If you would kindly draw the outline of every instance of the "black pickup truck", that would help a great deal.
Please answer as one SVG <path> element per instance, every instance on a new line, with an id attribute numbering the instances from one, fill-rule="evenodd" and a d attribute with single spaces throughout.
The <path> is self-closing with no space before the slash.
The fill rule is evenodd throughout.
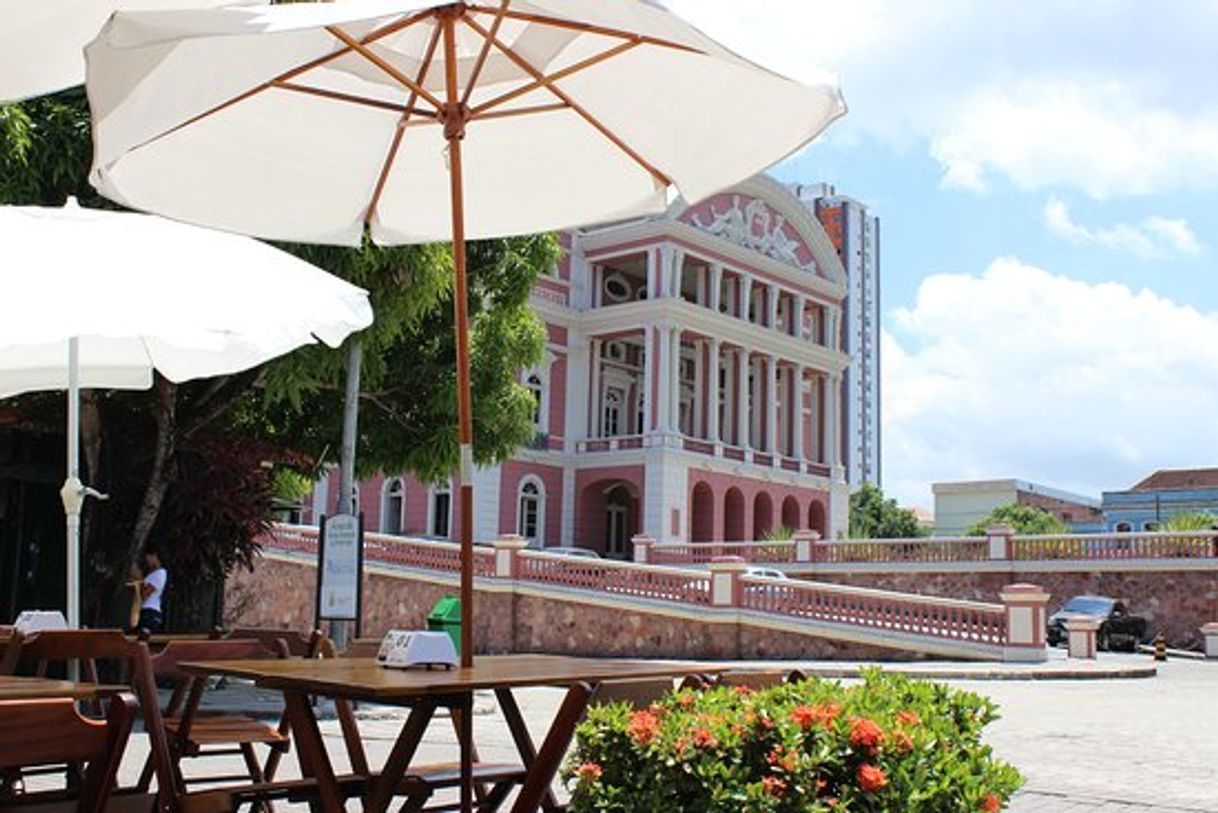
<path id="1" fill-rule="evenodd" d="M 1145 640 L 1147 625 L 1146 619 L 1129 613 L 1123 602 L 1108 597 L 1083 595 L 1072 598 L 1057 612 L 1048 618 L 1047 641 L 1052 647 L 1066 641 L 1065 621 L 1071 616 L 1089 616 L 1101 621 L 1097 633 L 1097 647 L 1102 650 L 1112 651 L 1121 650 L 1133 652 L 1137 650 L 1137 646 Z"/>

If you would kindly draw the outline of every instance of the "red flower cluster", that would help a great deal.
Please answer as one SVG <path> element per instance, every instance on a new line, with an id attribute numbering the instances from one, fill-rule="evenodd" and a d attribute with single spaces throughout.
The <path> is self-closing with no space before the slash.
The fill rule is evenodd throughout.
<path id="1" fill-rule="evenodd" d="M 881 728 L 869 718 L 856 717 L 851 719 L 849 741 L 854 748 L 868 752 L 875 752 L 884 743 L 884 734 Z"/>
<path id="2" fill-rule="evenodd" d="M 698 727 L 693 730 L 692 735 L 693 744 L 699 748 L 710 748 L 715 746 L 719 743 L 710 730 L 705 727 Z"/>
<path id="3" fill-rule="evenodd" d="M 762 780 L 763 790 L 766 795 L 774 797 L 781 797 L 788 787 L 786 781 L 778 777 L 770 776 L 765 776 Z"/>
<path id="4" fill-rule="evenodd" d="M 991 792 L 986 797 L 981 806 L 980 810 L 984 813 L 999 813 L 1002 808 L 1002 803 L 1000 798 L 995 794 Z"/>
<path id="5" fill-rule="evenodd" d="M 603 769 L 598 763 L 589 761 L 579 765 L 575 772 L 578 779 L 581 783 L 588 782 L 594 782 L 600 779 L 603 774 Z"/>
<path id="6" fill-rule="evenodd" d="M 860 787 L 864 792 L 873 793 L 883 789 L 888 783 L 887 777 L 883 770 L 876 766 L 868 764 L 861 764 L 857 771 L 857 777 Z"/>
<path id="7" fill-rule="evenodd" d="M 641 744 L 648 744 L 653 740 L 659 731 L 660 723 L 659 718 L 650 711 L 637 711 L 632 714 L 627 730 L 628 734 Z"/>
<path id="8" fill-rule="evenodd" d="M 918 726 L 921 722 L 921 718 L 917 713 L 909 710 L 902 710 L 897 713 L 896 717 L 899 724 L 907 726 Z"/>
<path id="9" fill-rule="evenodd" d="M 840 708 L 835 702 L 817 704 L 816 706 L 800 705 L 791 710 L 789 718 L 805 731 L 815 726 L 827 728 L 833 724 L 840 712 Z"/>

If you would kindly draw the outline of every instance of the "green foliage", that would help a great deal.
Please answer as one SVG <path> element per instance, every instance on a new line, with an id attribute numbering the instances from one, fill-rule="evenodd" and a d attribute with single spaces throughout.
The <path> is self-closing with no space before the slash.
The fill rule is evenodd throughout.
<path id="1" fill-rule="evenodd" d="M 967 529 L 966 536 L 985 536 L 989 527 L 996 524 L 1010 525 L 1019 535 L 1056 535 L 1070 533 L 1070 527 L 1040 507 L 1010 503 L 995 508 L 984 518 L 975 523 Z"/>
<path id="2" fill-rule="evenodd" d="M 791 541 L 794 537 L 795 529 L 785 525 L 781 525 L 764 533 L 760 541 Z"/>
<path id="3" fill-rule="evenodd" d="M 999 810 L 1023 782 L 1016 769 L 996 759 L 982 739 L 982 729 L 997 717 L 996 708 L 987 698 L 934 683 L 888 674 L 871 669 L 860 684 L 849 686 L 817 679 L 754 692 L 740 687 L 674 692 L 646 710 L 634 711 L 623 703 L 592 707 L 577 731 L 577 746 L 562 775 L 572 792 L 571 813 L 632 813 L 649 810 L 683 813 L 808 813 L 836 811 L 879 813 L 970 813 Z"/>
<path id="4" fill-rule="evenodd" d="M 1218 516 L 1207 512 L 1200 512 L 1173 515 L 1163 526 L 1161 530 L 1175 532 L 1202 531 L 1218 528 Z"/>
<path id="5" fill-rule="evenodd" d="M 108 205 L 89 184 L 87 179 L 92 153 L 89 112 L 83 88 L 75 88 L 51 96 L 41 97 L 18 104 L 0 105 L 0 203 L 7 205 L 29 205 L 62 206 L 69 196 L 76 196 L 82 205 L 95 206 Z"/>
<path id="6" fill-rule="evenodd" d="M 456 357 L 452 295 L 451 252 L 447 246 L 379 248 L 367 243 L 359 252 L 312 246 L 287 247 L 304 258 L 369 289 L 378 320 L 360 336 L 364 350 L 357 461 L 361 474 L 379 471 L 408 472 L 425 482 L 446 479 L 457 467 Z M 559 249 L 556 238 L 544 235 L 470 243 L 467 247 L 475 458 L 480 465 L 500 461 L 534 438 L 532 397 L 518 380 L 518 371 L 540 362 L 545 344 L 545 330 L 527 304 L 536 276 L 557 262 Z M 346 354 L 311 346 L 269 365 L 261 398 L 250 398 L 238 413 L 245 430 L 312 457 L 318 464 L 335 461 L 341 426 Z"/>
<path id="7" fill-rule="evenodd" d="M 881 489 L 870 483 L 866 483 L 850 496 L 849 535 L 855 539 L 870 539 L 913 538 L 924 536 L 925 532 L 919 523 L 916 515 L 912 510 L 899 507 L 893 499 L 886 499 Z"/>

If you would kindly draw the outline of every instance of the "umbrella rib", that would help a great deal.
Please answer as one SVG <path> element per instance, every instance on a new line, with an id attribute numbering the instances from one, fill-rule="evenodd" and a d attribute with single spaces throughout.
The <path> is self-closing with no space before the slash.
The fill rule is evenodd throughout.
<path id="1" fill-rule="evenodd" d="M 641 41 L 646 44 L 669 48 L 686 52 L 705 55 L 704 51 L 694 47 L 671 41 L 623 30 L 562 19 L 534 13 L 507 10 L 503 12 L 504 16 L 512 19 L 581 32 Z M 500 14 L 499 9 L 475 5 L 466 5 L 466 12 L 483 14 Z"/>
<path id="2" fill-rule="evenodd" d="M 546 81 L 544 76 L 538 69 L 508 46 L 495 37 L 491 41 L 512 61 L 538 81 L 549 91 L 573 110 L 590 125 L 647 172 L 664 187 L 672 185 L 671 179 L 644 158 L 621 138 L 558 87 Z M 464 22 L 484 37 L 489 37 L 489 31 L 467 16 L 461 16 Z"/>
<path id="3" fill-rule="evenodd" d="M 484 40 L 483 46 L 480 50 L 460 102 L 462 108 L 467 106 L 492 46 L 491 41 L 497 34 L 507 12 L 511 0 L 502 0 L 490 29 L 491 37 Z"/>
<path id="4" fill-rule="evenodd" d="M 477 117 L 477 120 L 484 120 L 553 112 L 571 109 L 569 104 L 562 101 L 548 104 L 542 104 L 526 107 L 487 112 Z"/>
<path id="5" fill-rule="evenodd" d="M 283 82 L 288 81 L 350 53 L 353 49 L 349 45 L 301 64 L 282 73 L 178 124 L 132 147 L 132 151 L 143 148 L 256 95 Z M 434 8 L 403 19 L 372 32 L 362 40 L 361 44 L 370 43 L 407 28 L 434 15 Z"/>
<path id="6" fill-rule="evenodd" d="M 330 25 L 325 27 L 327 31 L 340 40 L 407 89 L 418 95 L 435 107 L 437 112 L 443 109 L 445 104 L 416 82 L 408 77 L 383 58 L 372 51 L 363 43 L 353 37 L 337 25 Z"/>
<path id="7" fill-rule="evenodd" d="M 375 216 L 390 172 L 399 150 L 406 128 L 410 121 L 419 94 L 412 92 L 406 108 L 403 112 L 396 127 L 392 143 L 381 168 L 373 194 L 364 216 L 365 225 L 370 225 Z M 434 29 L 417 77 L 417 83 L 420 87 L 424 83 L 440 39 L 442 28 L 438 23 Z"/>
<path id="8" fill-rule="evenodd" d="M 404 105 L 397 103 L 365 97 L 357 95 L 283 81 L 276 81 L 271 84 L 278 89 L 318 96 L 324 98 L 386 110 L 401 114 L 410 113 L 415 113 L 426 116 L 435 116 L 434 112 L 421 110 L 413 107 L 413 100 Z"/>
<path id="9" fill-rule="evenodd" d="M 479 117 L 487 111 L 514 99 L 527 94 L 566 77 L 589 68 L 638 46 L 641 42 L 637 40 L 621 43 L 613 48 L 574 64 L 487 101 L 471 109 L 471 119 Z"/>

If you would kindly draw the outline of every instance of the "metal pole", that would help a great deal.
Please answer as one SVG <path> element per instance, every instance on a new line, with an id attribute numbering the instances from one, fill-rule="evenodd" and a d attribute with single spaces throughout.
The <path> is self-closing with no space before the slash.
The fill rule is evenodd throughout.
<path id="1" fill-rule="evenodd" d="M 467 306 L 466 253 L 464 230 L 462 148 L 467 109 L 459 102 L 454 17 L 450 14 L 443 17 L 447 104 L 442 112 L 449 157 L 453 257 L 454 263 L 454 306 L 457 353 L 457 390 L 460 457 L 459 482 L 460 486 L 461 606 L 461 666 L 466 668 L 472 667 L 473 663 L 473 449 L 470 372 L 470 348 Z"/>
<path id="2" fill-rule="evenodd" d="M 67 572 L 66 615 L 69 628 L 80 628 L 80 518 L 83 499 L 83 486 L 79 477 L 79 442 L 80 420 L 79 365 L 79 338 L 71 337 L 68 344 L 68 378 L 67 475 L 61 494 L 65 509 L 66 521 L 66 554 Z"/>
<path id="3" fill-rule="evenodd" d="M 338 499 L 336 513 L 354 516 L 357 512 L 356 502 L 354 498 L 355 466 L 360 385 L 362 362 L 362 342 L 356 336 L 350 343 L 347 362 L 343 425 L 340 456 Z M 331 637 L 337 647 L 344 647 L 347 641 L 347 622 L 331 622 Z M 318 568 L 322 567 L 319 559 Z"/>

